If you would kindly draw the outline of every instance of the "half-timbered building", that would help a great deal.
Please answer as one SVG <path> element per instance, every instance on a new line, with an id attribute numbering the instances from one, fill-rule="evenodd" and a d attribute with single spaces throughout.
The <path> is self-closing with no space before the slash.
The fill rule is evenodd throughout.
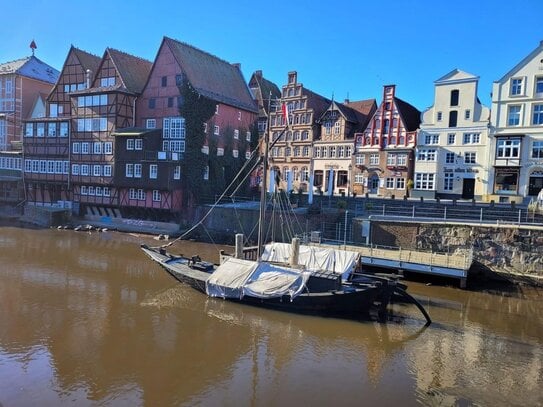
<path id="1" fill-rule="evenodd" d="M 354 177 L 354 191 L 359 194 L 364 193 L 386 197 L 392 196 L 403 197 L 408 193 L 408 181 L 412 180 L 414 164 L 413 159 L 417 132 L 420 122 L 420 111 L 413 106 L 395 96 L 395 85 L 385 85 L 383 89 L 383 100 L 374 114 L 365 130 L 355 136 Z"/>
<path id="2" fill-rule="evenodd" d="M 88 76 L 89 87 L 70 93 L 72 112 L 72 124 L 70 145 L 71 167 L 71 185 L 74 201 L 79 203 L 81 214 L 104 215 L 112 215 L 111 210 L 122 209 L 125 190 L 113 185 L 115 171 L 125 172 L 125 168 L 115 167 L 115 146 L 113 133 L 119 129 L 134 127 L 136 120 L 136 101 L 143 89 L 151 68 L 151 62 L 143 59 L 111 48 L 107 48 L 95 72 Z"/>
<path id="3" fill-rule="evenodd" d="M 71 204 L 72 200 L 70 177 L 70 132 L 73 125 L 72 118 L 72 107 L 70 97 L 71 93 L 82 90 L 89 87 L 90 77 L 96 70 L 100 61 L 99 57 L 71 46 L 61 72 L 55 85 L 47 96 L 45 106 L 45 117 L 40 117 L 29 119 L 24 123 L 24 176 L 27 202 L 32 204 L 43 205 Z"/>

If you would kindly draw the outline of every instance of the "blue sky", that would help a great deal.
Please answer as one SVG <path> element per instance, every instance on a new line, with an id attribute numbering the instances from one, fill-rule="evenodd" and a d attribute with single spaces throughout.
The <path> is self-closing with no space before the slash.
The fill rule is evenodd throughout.
<path id="1" fill-rule="evenodd" d="M 280 86 L 285 83 L 288 71 L 297 70 L 299 82 L 321 95 L 341 101 L 348 96 L 352 100 L 375 98 L 380 102 L 383 84 L 396 84 L 398 97 L 423 110 L 433 103 L 433 81 L 456 68 L 480 76 L 479 97 L 484 104 L 489 105 L 492 82 L 500 78 L 536 47 L 543 38 L 541 15 L 543 4 L 541 0 L 521 0 L 510 2 L 484 0 L 430 1 L 389 0 L 385 2 L 342 0 L 324 2 L 320 0 L 230 1 L 137 0 L 129 1 L 97 0 L 88 1 L 18 0 L 3 5 L 3 20 L 0 26 L 0 62 L 13 60 L 30 54 L 29 44 L 33 38 L 37 45 L 36 56 L 60 70 L 71 44 L 99 56 L 109 46 L 153 61 L 163 35 L 186 42 L 230 62 L 240 62 L 247 81 L 256 69 L 262 69 L 265 76 Z"/>

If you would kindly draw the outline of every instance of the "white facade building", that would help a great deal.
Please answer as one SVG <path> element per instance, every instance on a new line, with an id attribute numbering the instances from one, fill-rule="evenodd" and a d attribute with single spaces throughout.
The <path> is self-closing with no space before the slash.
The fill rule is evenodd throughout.
<path id="1" fill-rule="evenodd" d="M 491 120 L 493 127 L 491 134 L 493 143 L 492 153 L 490 159 L 494 169 L 491 176 L 492 199 L 502 202 L 516 201 L 520 202 L 526 198 L 536 198 L 543 187 L 543 40 L 539 46 L 500 79 L 493 83 L 492 112 Z"/>
<path id="2" fill-rule="evenodd" d="M 465 199 L 486 200 L 489 192 L 488 183 L 489 175 L 489 145 L 488 141 L 490 110 L 481 104 L 477 96 L 478 77 L 456 69 L 434 82 L 435 88 L 434 104 L 422 113 L 422 120 L 417 137 L 417 145 L 415 157 L 413 196 Z"/>

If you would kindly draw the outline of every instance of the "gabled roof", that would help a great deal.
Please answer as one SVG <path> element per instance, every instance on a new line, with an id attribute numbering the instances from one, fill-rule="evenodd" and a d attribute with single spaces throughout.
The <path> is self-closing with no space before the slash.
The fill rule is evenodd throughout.
<path id="1" fill-rule="evenodd" d="M 96 73 L 100 64 L 101 58 L 98 56 L 89 53 L 80 49 L 79 49 L 72 45 L 70 51 L 74 53 L 82 67 L 84 71 L 90 70 L 93 77 Z"/>
<path id="2" fill-rule="evenodd" d="M 397 108 L 402 118 L 407 131 L 414 131 L 418 129 L 421 121 L 421 112 L 416 108 L 410 104 L 394 96 L 394 101 Z"/>
<path id="3" fill-rule="evenodd" d="M 307 107 L 312 108 L 314 111 L 315 117 L 321 117 L 322 115 L 328 108 L 330 106 L 331 100 L 324 97 L 310 90 L 303 86 L 303 93 L 307 98 Z"/>
<path id="4" fill-rule="evenodd" d="M 263 114 L 267 116 L 269 112 L 268 107 L 269 109 L 270 104 L 267 100 L 271 98 L 273 100 L 281 98 L 281 92 L 276 84 L 270 81 L 263 77 L 262 71 L 257 71 L 253 73 L 249 82 L 249 88 L 257 88 L 260 94 L 258 95 L 253 95 L 263 104 L 258 108 L 262 110 L 259 114 Z"/>
<path id="5" fill-rule="evenodd" d="M 458 67 L 440 78 L 433 82 L 437 85 L 454 82 L 467 82 L 478 81 L 479 77 L 458 69 Z"/>
<path id="6" fill-rule="evenodd" d="M 344 105 L 353 111 L 355 115 L 356 119 L 359 124 L 359 129 L 362 130 L 366 127 L 373 114 L 377 108 L 377 104 L 375 99 L 366 99 L 368 100 L 352 101 L 346 102 Z"/>
<path id="7" fill-rule="evenodd" d="M 202 95 L 218 102 L 226 104 L 257 113 L 257 107 L 253 99 L 239 67 L 239 65 L 233 65 L 213 55 L 182 42 L 164 36 L 162 45 L 166 44 L 170 49 L 190 84 L 196 91 Z"/>
<path id="8" fill-rule="evenodd" d="M 144 87 L 152 67 L 152 62 L 136 56 L 131 55 L 121 51 L 111 48 L 107 48 L 104 55 L 104 59 L 108 53 L 126 89 L 130 92 L 140 94 Z"/>
<path id="9" fill-rule="evenodd" d="M 543 52 L 543 42 L 542 40 L 537 48 L 536 48 L 529 54 L 524 58 L 501 78 L 494 82 L 502 82 L 508 79 L 512 76 L 523 67 L 536 57 L 539 53 Z"/>
<path id="10" fill-rule="evenodd" d="M 54 84 L 58 79 L 59 75 L 59 71 L 32 55 L 28 57 L 9 62 L 1 63 L 0 66 L 0 74 L 15 74 L 49 83 Z"/>

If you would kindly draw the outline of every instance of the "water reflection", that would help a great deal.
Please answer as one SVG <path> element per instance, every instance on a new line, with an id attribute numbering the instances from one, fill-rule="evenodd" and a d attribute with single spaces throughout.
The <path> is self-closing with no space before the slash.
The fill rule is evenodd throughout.
<path id="1" fill-rule="evenodd" d="M 541 295 L 536 291 L 507 297 L 410 283 L 410 290 L 428 306 L 435 323 L 425 330 L 419 313 L 412 306 L 394 305 L 394 316 L 389 323 L 359 322 L 293 315 L 210 299 L 176 282 L 139 252 L 140 237 L 112 233 L 92 234 L 63 231 L 2 228 L 0 234 L 0 375 L 0 401 L 4 406 L 31 405 L 94 404 L 135 405 L 275 405 L 279 404 L 348 405 L 452 405 L 456 404 L 535 405 L 543 403 L 540 388 L 543 382 Z M 217 248 L 184 242 L 179 252 L 217 255 Z"/>

